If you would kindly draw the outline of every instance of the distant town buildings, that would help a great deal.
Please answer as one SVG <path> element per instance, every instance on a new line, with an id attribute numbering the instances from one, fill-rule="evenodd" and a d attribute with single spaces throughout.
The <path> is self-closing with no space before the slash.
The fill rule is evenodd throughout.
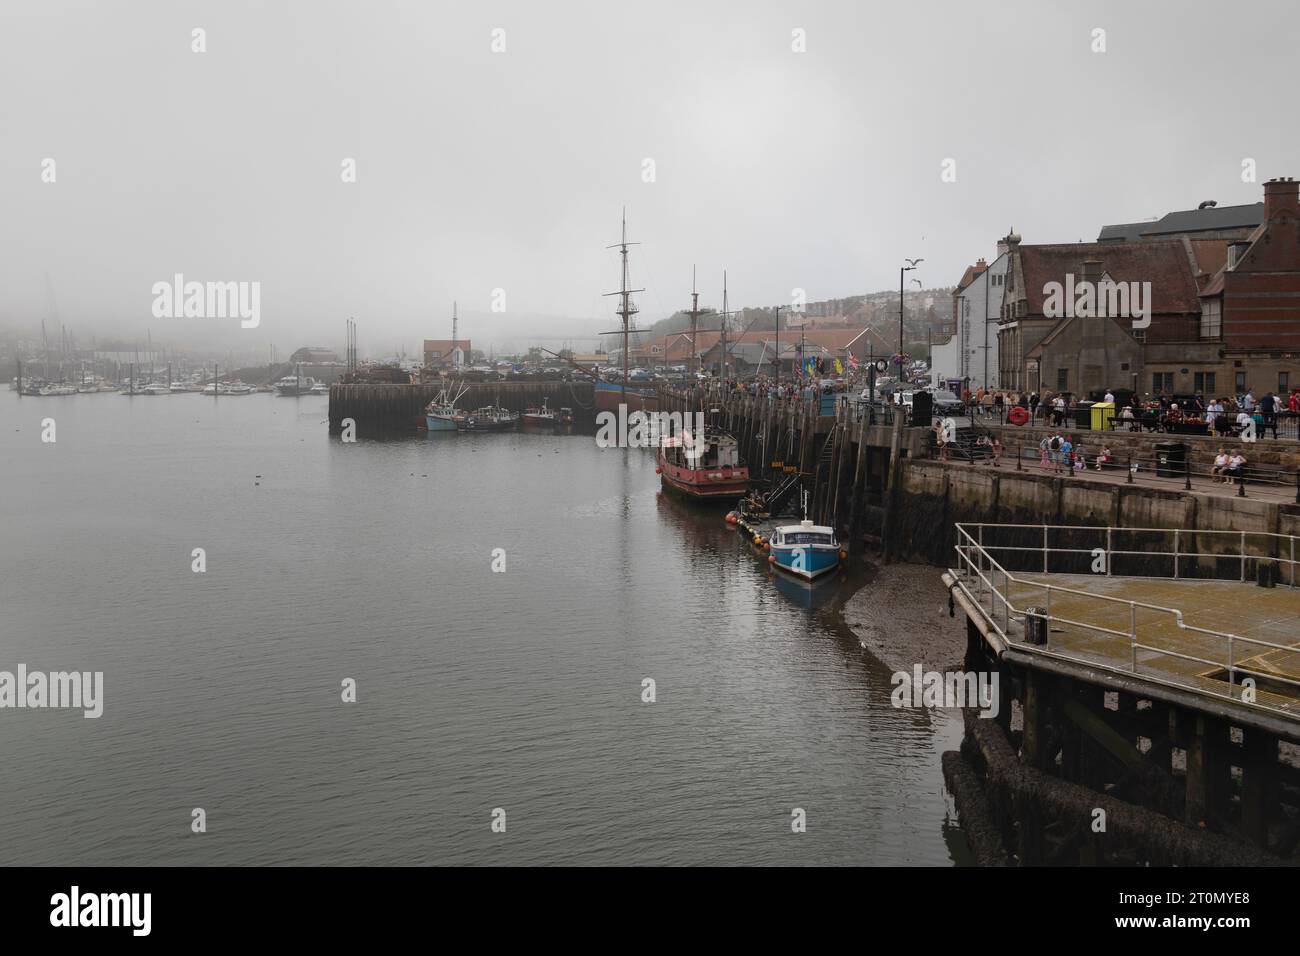
<path id="1" fill-rule="evenodd" d="M 321 347 L 304 347 L 295 351 L 289 358 L 289 362 L 295 364 L 326 364 L 333 365 L 342 362 L 336 352 L 330 349 Z"/>
<path id="2" fill-rule="evenodd" d="M 459 368 L 466 365 L 471 354 L 471 344 L 469 339 L 457 340 L 423 340 L 424 366 L 428 369 L 440 369 Z"/>

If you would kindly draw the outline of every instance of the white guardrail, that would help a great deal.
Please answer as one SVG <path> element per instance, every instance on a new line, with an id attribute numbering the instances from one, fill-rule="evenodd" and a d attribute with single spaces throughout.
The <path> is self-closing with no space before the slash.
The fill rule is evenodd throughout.
<path id="1" fill-rule="evenodd" d="M 1092 561 L 1103 551 L 1105 575 L 1110 576 L 1114 568 L 1113 557 L 1131 555 L 1171 559 L 1172 575 L 1138 574 L 1124 577 L 1178 579 L 1181 565 L 1192 558 L 1240 562 L 1239 582 L 1245 582 L 1247 561 L 1275 562 L 1289 566 L 1289 588 L 1296 588 L 1297 536 L 1251 532 L 979 523 L 957 524 L 957 568 L 950 570 L 958 586 L 1006 644 L 1018 650 L 1075 662 L 1209 697 L 1228 698 L 1252 708 L 1296 719 L 1300 710 L 1285 709 L 1245 698 L 1238 677 L 1288 684 L 1300 690 L 1300 681 L 1275 672 L 1262 672 L 1243 665 L 1240 660 L 1260 654 L 1256 647 L 1300 653 L 1300 645 L 1284 645 L 1239 634 L 1197 627 L 1186 622 L 1182 610 L 1027 578 L 1025 574 L 1052 573 L 1052 558 L 1061 555 L 1085 555 Z M 1050 645 L 1053 623 L 1129 641 L 1129 667 L 1119 667 L 1099 661 L 1096 656 Z M 1229 677 L 1222 694 L 1214 693 L 1201 683 L 1139 669 L 1139 650 L 1225 670 Z M 1157 646 L 1143 640 L 1143 633 L 1171 620 L 1179 632 L 1207 636 L 1222 643 L 1222 658 L 1205 658 Z M 1123 630 L 1052 613 L 1052 595 L 1077 597 L 1104 610 L 1127 609 L 1129 626 Z M 1009 633 L 1014 622 L 1025 628 L 1027 617 L 1040 618 L 1045 632 L 1043 645 L 1012 639 Z M 1173 550 L 1113 548 L 1116 538 L 1135 540 L 1147 536 L 1173 537 Z M 1041 554 L 1041 561 L 1031 558 L 1035 571 L 1009 571 L 992 553 Z M 1235 542 L 1235 551 L 1187 551 L 1182 546 L 1203 537 Z M 1096 548 L 1055 547 L 1050 543 L 1054 532 L 1058 538 L 1097 535 Z M 999 531 L 1013 530 L 1023 538 L 1034 533 L 1035 545 L 995 543 Z M 1139 611 L 1152 613 L 1159 623 L 1139 623 Z M 1025 603 L 1025 592 L 1042 595 L 1042 603 Z M 1253 542 L 1264 541 L 1265 549 L 1250 553 Z M 1022 605 L 1013 602 L 1012 587 Z"/>

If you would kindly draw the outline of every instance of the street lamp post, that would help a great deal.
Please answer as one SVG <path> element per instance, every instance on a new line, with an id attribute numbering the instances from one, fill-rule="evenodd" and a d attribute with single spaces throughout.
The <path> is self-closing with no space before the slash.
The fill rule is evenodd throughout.
<path id="1" fill-rule="evenodd" d="M 775 306 L 775 346 L 776 386 L 780 387 L 780 355 L 779 344 L 780 312 L 783 306 Z"/>
<path id="2" fill-rule="evenodd" d="M 924 258 L 910 259 L 905 258 L 906 266 L 900 268 L 900 296 L 899 319 L 899 332 L 900 380 L 901 378 L 901 357 L 904 351 L 904 272 L 915 270 L 918 265 Z"/>

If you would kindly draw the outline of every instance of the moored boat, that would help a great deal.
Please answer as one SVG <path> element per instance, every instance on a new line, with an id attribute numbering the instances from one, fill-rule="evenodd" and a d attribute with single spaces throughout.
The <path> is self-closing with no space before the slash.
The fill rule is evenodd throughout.
<path id="1" fill-rule="evenodd" d="M 798 524 L 779 526 L 772 535 L 769 542 L 772 564 L 782 570 L 800 577 L 810 580 L 837 569 L 842 559 L 842 552 L 832 527 L 815 524 L 806 518 Z"/>
<path id="2" fill-rule="evenodd" d="M 465 418 L 467 413 L 457 408 L 455 402 L 468 391 L 463 385 L 453 394 L 449 387 L 443 387 L 425 409 L 426 425 L 428 432 L 444 432 L 457 430 L 459 422 Z"/>
<path id="3" fill-rule="evenodd" d="M 664 488 L 698 501 L 733 501 L 746 492 L 749 478 L 748 467 L 740 460 L 738 446 L 734 437 L 724 432 L 707 430 L 699 438 L 689 432 L 661 437 L 657 453 L 657 468 Z"/>
<path id="4" fill-rule="evenodd" d="M 659 398 L 657 389 L 640 387 L 614 382 L 599 380 L 594 385 L 595 408 L 597 412 L 605 411 L 617 414 L 621 405 L 626 405 L 628 411 L 657 411 L 659 407 Z"/>
<path id="5" fill-rule="evenodd" d="M 456 421 L 456 429 L 463 431 L 506 431 L 515 429 L 518 424 L 519 418 L 518 414 L 499 406 L 487 406 L 468 413 Z"/>
<path id="6" fill-rule="evenodd" d="M 293 397 L 310 394 L 316 383 L 313 378 L 297 376 L 286 376 L 277 381 L 274 385 L 274 389 L 280 396 Z"/>
<path id="7" fill-rule="evenodd" d="M 550 410 L 544 402 L 541 407 L 528 407 L 520 417 L 520 425 L 526 428 L 541 429 L 553 429 L 558 426 L 560 419 L 556 411 Z"/>

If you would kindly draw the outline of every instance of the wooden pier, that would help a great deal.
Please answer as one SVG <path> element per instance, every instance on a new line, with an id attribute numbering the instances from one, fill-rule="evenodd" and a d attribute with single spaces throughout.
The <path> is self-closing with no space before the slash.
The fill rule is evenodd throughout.
<path id="1" fill-rule="evenodd" d="M 967 616 L 967 670 L 997 673 L 1000 696 L 997 717 L 984 720 L 969 714 L 963 751 L 944 755 L 944 771 L 961 813 L 982 835 L 984 862 L 1032 864 L 1270 865 L 1296 862 L 1300 838 L 1300 643 L 1292 624 L 1300 615 L 1300 591 L 1292 587 L 1294 537 L 1288 535 L 1194 532 L 1142 529 L 991 525 L 962 525 L 956 562 L 945 576 L 953 605 Z M 1072 570 L 1092 561 L 1092 574 Z M 1126 557 L 1130 574 L 1115 573 Z"/>

